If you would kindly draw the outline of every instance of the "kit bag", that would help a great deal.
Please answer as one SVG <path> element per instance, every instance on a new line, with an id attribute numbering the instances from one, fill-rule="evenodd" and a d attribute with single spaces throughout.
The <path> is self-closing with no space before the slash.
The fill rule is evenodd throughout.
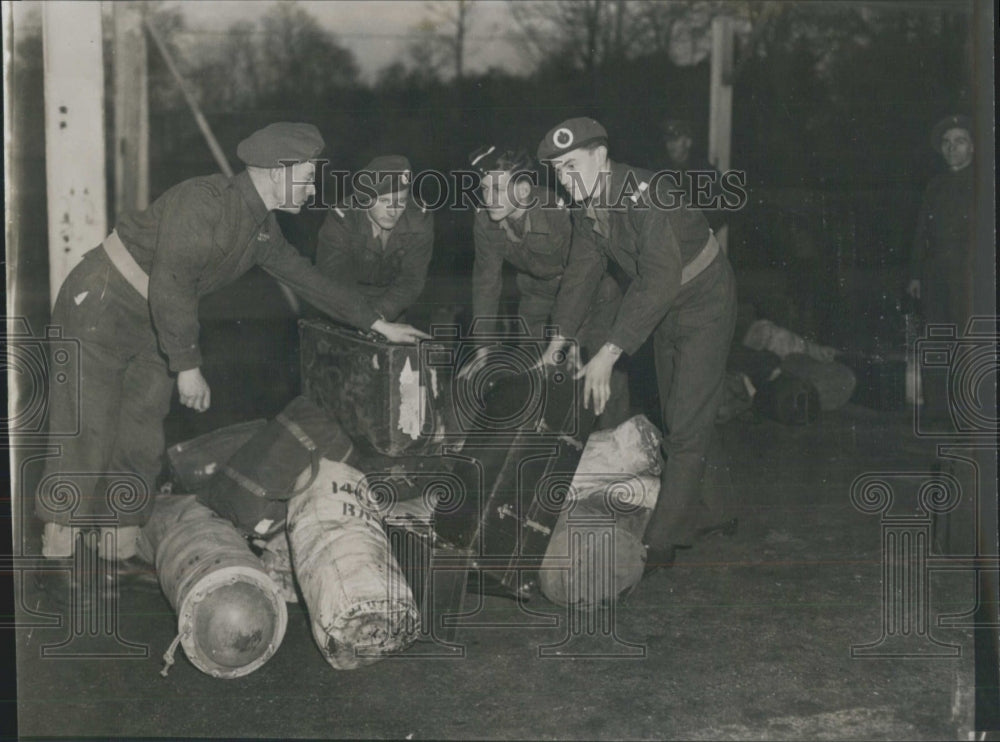
<path id="1" fill-rule="evenodd" d="M 285 501 L 311 486 L 319 471 L 319 463 L 322 458 L 345 462 L 354 452 L 352 443 L 337 422 L 304 396 L 298 396 L 272 420 L 258 430 L 214 475 L 208 488 L 198 496 L 199 501 L 230 521 L 246 536 L 266 537 L 278 531 L 284 524 L 287 509 Z M 296 489 L 295 480 L 306 470 L 311 471 L 306 484 Z"/>

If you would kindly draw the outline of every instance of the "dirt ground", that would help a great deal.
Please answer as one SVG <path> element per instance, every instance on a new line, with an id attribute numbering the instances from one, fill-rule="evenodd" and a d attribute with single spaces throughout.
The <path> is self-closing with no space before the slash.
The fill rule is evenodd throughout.
<path id="1" fill-rule="evenodd" d="M 176 633 L 176 618 L 164 596 L 123 593 L 116 630 L 140 655 L 131 658 L 69 659 L 48 655 L 69 649 L 107 648 L 114 626 L 104 626 L 96 637 L 47 612 L 27 579 L 18 602 L 18 721 L 22 736 L 111 736 L 468 739 L 966 739 L 973 723 L 973 634 L 967 614 L 975 607 L 974 577 L 969 570 L 946 570 L 947 559 L 932 559 L 918 568 L 883 575 L 883 537 L 892 530 L 888 517 L 915 533 L 929 533 L 929 517 L 917 508 L 914 482 L 928 474 L 933 446 L 914 437 L 907 412 L 882 413 L 851 405 L 803 428 L 741 419 L 720 427 L 740 501 L 740 529 L 734 537 L 714 536 L 681 553 L 674 567 L 650 575 L 628 601 L 575 623 L 565 610 L 539 599 L 520 605 L 504 598 L 468 596 L 454 653 L 434 643 L 419 643 L 406 653 L 358 670 L 338 671 L 328 666 L 315 646 L 302 607 L 290 604 L 288 629 L 279 651 L 258 671 L 237 680 L 216 680 L 198 671 L 182 654 L 167 677 L 160 677 L 161 657 Z M 875 471 L 889 481 L 896 497 L 888 514 L 874 513 L 871 499 L 851 502 L 852 481 Z M 890 601 L 915 584 L 927 586 L 914 600 Z"/>

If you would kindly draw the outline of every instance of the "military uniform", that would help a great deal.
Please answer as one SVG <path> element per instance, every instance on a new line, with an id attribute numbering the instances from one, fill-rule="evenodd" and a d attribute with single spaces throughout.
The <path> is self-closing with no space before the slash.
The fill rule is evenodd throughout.
<path id="1" fill-rule="evenodd" d="M 485 210 L 478 211 L 474 220 L 475 261 L 473 272 L 473 315 L 479 320 L 498 315 L 502 285 L 502 268 L 505 260 L 516 269 L 515 279 L 519 294 L 518 312 L 533 338 L 542 338 L 545 326 L 554 323 L 550 319 L 564 270 L 569 258 L 572 230 L 570 212 L 552 193 L 540 188 L 533 188 L 530 197 L 532 205 L 517 223 L 508 217 L 498 222 L 491 220 Z M 585 355 L 592 354 L 605 342 L 622 297 L 621 289 L 611 276 L 606 276 L 590 296 L 577 336 Z M 602 427 L 615 426 L 628 418 L 629 404 L 627 376 L 623 370 L 615 369 L 611 402 L 599 421 Z"/>
<path id="2" fill-rule="evenodd" d="M 928 323 L 953 325 L 959 334 L 963 332 L 973 312 L 973 295 L 975 168 L 972 163 L 956 171 L 949 170 L 934 177 L 925 190 L 914 236 L 910 277 L 920 281 L 920 298 L 923 314 Z M 949 417 L 948 375 L 940 369 L 924 368 L 922 382 L 925 415 L 930 419 Z M 943 135 L 950 129 L 961 128 L 972 134 L 972 122 L 963 116 L 948 116 L 934 127 L 931 141 L 935 149 L 941 152 Z"/>
<path id="3" fill-rule="evenodd" d="M 133 527 L 146 521 L 164 448 L 163 420 L 167 413 L 175 381 L 171 374 L 200 367 L 198 304 L 201 297 L 237 279 L 256 264 L 331 316 L 366 329 L 377 319 L 377 312 L 353 289 L 324 277 L 284 239 L 273 214 L 265 205 L 247 171 L 230 178 L 220 175 L 193 178 L 171 188 L 143 212 L 126 213 L 103 244 L 88 252 L 62 284 L 52 315 L 53 324 L 63 327 L 64 336 L 80 341 L 80 388 L 54 384 L 49 399 L 51 429 L 62 430 L 80 414 L 81 435 L 60 440 L 61 453 L 48 461 L 36 501 L 36 513 L 46 524 L 75 525 L 88 518 L 110 517 L 116 526 Z M 279 124 L 259 131 L 242 143 L 238 152 L 248 164 L 271 161 L 272 155 L 304 161 L 317 155 L 323 146 L 319 132 L 309 125 Z M 305 135 L 305 151 L 296 144 Z M 127 485 L 109 488 L 117 480 Z"/>
<path id="4" fill-rule="evenodd" d="M 498 316 L 502 286 L 502 268 L 505 260 L 516 269 L 516 283 L 520 294 L 518 312 L 527 325 L 533 337 L 542 337 L 543 327 L 548 321 L 569 252 L 571 231 L 568 211 L 547 192 L 533 187 L 531 197 L 533 205 L 517 223 L 508 218 L 497 222 L 491 220 L 486 210 L 478 210 L 474 220 L 475 259 L 472 282 L 474 317 L 481 318 Z M 542 208 L 546 204 L 554 208 Z"/>
<path id="5" fill-rule="evenodd" d="M 434 216 L 414 199 L 410 198 L 405 210 L 394 228 L 387 233 L 371 221 L 364 208 L 340 206 L 330 210 L 319 233 L 316 264 L 324 275 L 350 283 L 368 299 L 373 309 L 389 321 L 394 321 L 413 305 L 423 290 L 433 249 L 434 231 Z"/>
<path id="6" fill-rule="evenodd" d="M 609 267 L 621 272 L 630 282 L 607 338 L 626 353 L 634 353 L 652 333 L 660 399 L 665 429 L 663 444 L 665 462 L 659 499 L 646 533 L 647 543 L 658 548 L 690 544 L 699 528 L 720 522 L 732 513 L 710 512 L 701 498 L 701 486 L 718 406 L 721 401 L 727 356 L 735 324 L 736 304 L 735 280 L 730 265 L 701 213 L 681 208 L 669 210 L 655 206 L 648 191 L 651 175 L 648 171 L 609 161 L 610 175 L 602 200 L 573 212 L 573 248 L 552 316 L 566 336 L 573 336 L 582 319 L 589 298 Z M 603 134 L 603 127 L 589 119 L 583 128 L 572 120 L 551 131 L 540 147 L 540 157 L 582 146 L 584 137 L 593 129 Z M 669 185 L 661 181 L 660 203 L 669 203 Z"/>
<path id="7" fill-rule="evenodd" d="M 925 191 L 915 233 L 911 263 L 911 277 L 921 280 L 921 301 L 927 322 L 956 324 L 961 333 L 972 312 L 971 303 L 973 248 L 974 168 L 970 165 L 956 172 L 949 171 L 938 175 L 931 180 Z"/>

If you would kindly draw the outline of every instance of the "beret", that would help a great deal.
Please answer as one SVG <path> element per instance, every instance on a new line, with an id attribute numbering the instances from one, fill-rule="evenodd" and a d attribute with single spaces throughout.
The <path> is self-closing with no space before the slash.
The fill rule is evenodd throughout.
<path id="1" fill-rule="evenodd" d="M 606 143 L 607 139 L 607 133 L 604 127 L 594 119 L 586 117 L 579 117 L 566 120 L 555 127 L 547 133 L 538 146 L 537 155 L 539 160 L 548 160 L 572 150 L 597 142 Z"/>
<path id="2" fill-rule="evenodd" d="M 373 158 L 356 176 L 356 192 L 360 200 L 366 201 L 373 190 L 379 197 L 394 191 L 408 190 L 412 177 L 412 170 L 409 160 L 403 155 L 384 155 Z"/>
<path id="3" fill-rule="evenodd" d="M 237 145 L 237 158 L 249 166 L 268 168 L 282 167 L 290 162 L 303 162 L 314 158 L 323 150 L 325 143 L 318 129 L 313 124 L 285 122 L 276 122 L 256 131 Z"/>
<path id="4" fill-rule="evenodd" d="M 932 130 L 931 141 L 932 148 L 940 150 L 942 137 L 948 130 L 956 128 L 964 129 L 969 132 L 970 138 L 973 134 L 973 128 L 971 119 L 967 116 L 960 114 L 954 114 L 946 117 L 938 122 Z"/>
<path id="5" fill-rule="evenodd" d="M 510 146 L 484 145 L 469 154 L 469 163 L 481 176 L 491 171 L 508 171 L 513 172 L 530 170 L 533 164 L 529 155 L 524 149 Z"/>
<path id="6" fill-rule="evenodd" d="M 672 139 L 684 136 L 689 137 L 693 137 L 693 127 L 690 121 L 676 119 L 667 119 L 663 125 L 663 134 L 666 139 Z"/>

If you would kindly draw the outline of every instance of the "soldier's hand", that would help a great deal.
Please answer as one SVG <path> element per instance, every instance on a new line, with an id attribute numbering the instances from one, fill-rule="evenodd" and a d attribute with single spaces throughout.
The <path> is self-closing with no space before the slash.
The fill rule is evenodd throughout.
<path id="1" fill-rule="evenodd" d="M 181 403 L 186 406 L 199 412 L 207 410 L 210 406 L 210 387 L 198 368 L 191 369 L 179 372 L 177 378 L 178 390 Z"/>
<path id="2" fill-rule="evenodd" d="M 916 279 L 912 279 L 909 283 L 907 287 L 907 293 L 912 297 L 919 300 L 921 292 L 921 284 L 920 280 Z"/>
<path id="3" fill-rule="evenodd" d="M 388 341 L 393 343 L 408 344 L 414 344 L 421 339 L 431 339 L 431 336 L 410 325 L 402 323 L 392 323 L 381 320 L 377 320 L 372 324 L 371 329 L 385 336 Z"/>
<path id="4" fill-rule="evenodd" d="M 589 409 L 591 399 L 593 402 L 593 410 L 596 415 L 602 414 L 611 394 L 611 373 L 618 356 L 608 352 L 605 345 L 576 375 L 575 379 L 584 378 L 583 400 L 585 409 Z"/>

